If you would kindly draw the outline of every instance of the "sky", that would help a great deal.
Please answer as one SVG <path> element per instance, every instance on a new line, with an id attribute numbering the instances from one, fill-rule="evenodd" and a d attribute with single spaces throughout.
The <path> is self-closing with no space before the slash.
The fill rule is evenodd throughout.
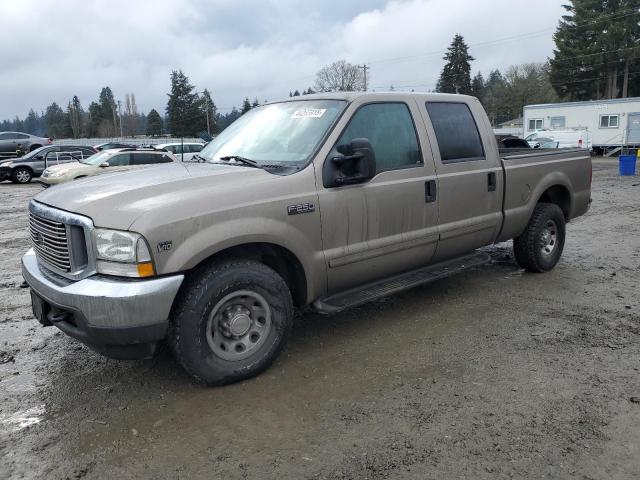
<path id="1" fill-rule="evenodd" d="M 340 59 L 369 66 L 370 88 L 379 91 L 388 89 L 426 91 L 434 89 L 444 62 L 441 58 L 456 32 L 463 36 L 476 60 L 472 64 L 472 72 L 481 71 L 486 77 L 492 69 L 506 70 L 510 65 L 545 61 L 553 52 L 552 35 L 563 12 L 561 0 L 351 0 L 119 0 L 0 0 L 0 119 L 25 117 L 31 107 L 41 112 L 53 101 L 65 107 L 72 95 L 78 95 L 85 110 L 104 86 L 111 86 L 117 100 L 123 100 L 126 93 L 134 93 L 139 111 L 147 113 L 152 107 L 164 114 L 171 70 L 182 69 L 199 91 L 208 88 L 220 112 L 228 112 L 234 105 L 240 107 L 244 98 L 273 101 L 313 86 L 316 72 L 323 66 Z"/>

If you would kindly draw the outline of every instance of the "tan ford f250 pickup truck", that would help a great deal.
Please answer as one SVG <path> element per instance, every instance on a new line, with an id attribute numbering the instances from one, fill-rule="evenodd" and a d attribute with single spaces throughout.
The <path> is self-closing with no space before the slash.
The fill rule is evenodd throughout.
<path id="1" fill-rule="evenodd" d="M 173 163 L 142 171 L 89 178 L 39 193 L 29 205 L 32 247 L 22 259 L 24 277 L 31 289 L 34 314 L 43 325 L 53 325 L 99 352 L 115 358 L 138 358 L 152 356 L 159 341 L 166 339 L 178 362 L 196 379 L 209 385 L 231 383 L 257 374 L 269 366 L 282 349 L 292 325 L 295 309 L 310 305 L 319 312 L 332 313 L 487 262 L 490 258 L 476 248 L 512 239 L 519 266 L 533 272 L 549 272 L 560 259 L 565 240 L 565 223 L 587 211 L 590 203 L 591 161 L 584 149 L 509 153 L 499 152 L 489 121 L 477 98 L 442 94 L 374 93 L 337 93 L 307 96 L 263 105 L 243 115 L 200 152 L 199 164 Z"/>

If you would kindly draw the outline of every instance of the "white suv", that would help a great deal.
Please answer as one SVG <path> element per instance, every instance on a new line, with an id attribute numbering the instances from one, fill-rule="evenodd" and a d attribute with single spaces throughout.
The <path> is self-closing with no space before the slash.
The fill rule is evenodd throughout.
<path id="1" fill-rule="evenodd" d="M 154 148 L 172 153 L 180 160 L 185 161 L 192 161 L 193 157 L 204 148 L 205 145 L 202 143 L 183 143 L 177 142 L 175 143 L 168 143 L 155 145 Z"/>

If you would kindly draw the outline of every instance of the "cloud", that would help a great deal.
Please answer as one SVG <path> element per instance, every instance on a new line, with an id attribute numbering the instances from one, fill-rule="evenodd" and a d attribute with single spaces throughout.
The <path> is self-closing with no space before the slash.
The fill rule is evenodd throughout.
<path id="1" fill-rule="evenodd" d="M 534 5 L 523 0 L 494 0 L 489 4 L 472 0 L 369 0 L 309 2 L 286 0 L 214 0 L 173 0 L 151 1 L 109 0 L 62 1 L 58 0 L 0 0 L 4 25 L 1 30 L 0 119 L 26 115 L 29 109 L 44 110 L 53 100 L 64 106 L 73 95 L 78 95 L 86 108 L 104 86 L 110 86 L 121 100 L 126 93 L 135 93 L 139 109 L 146 112 L 153 108 L 164 111 L 171 69 L 183 69 L 199 90 L 209 88 L 217 105 L 224 111 L 240 103 L 244 97 L 273 100 L 313 85 L 315 73 L 323 65 L 342 58 L 355 63 L 370 63 L 371 85 L 379 90 L 390 87 L 421 90 L 434 88 L 442 63 L 441 56 L 456 32 L 463 35 L 476 59 L 472 69 L 485 72 L 497 68 L 503 70 L 513 64 L 543 60 L 552 53 L 552 33 L 563 10 L 555 0 L 541 0 Z M 538 32 L 526 38 L 523 33 Z"/>

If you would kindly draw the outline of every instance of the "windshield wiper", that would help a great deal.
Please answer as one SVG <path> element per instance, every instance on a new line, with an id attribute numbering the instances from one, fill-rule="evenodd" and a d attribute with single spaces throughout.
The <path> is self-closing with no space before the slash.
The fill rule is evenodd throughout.
<path id="1" fill-rule="evenodd" d="M 206 160 L 198 154 L 195 154 L 192 158 L 196 159 L 197 160 L 199 161 L 197 162 L 205 162 Z"/>
<path id="2" fill-rule="evenodd" d="M 229 155 L 227 156 L 220 157 L 220 160 L 227 161 L 234 160 L 241 163 L 251 166 L 255 168 L 264 168 L 255 161 L 248 158 L 236 155 Z"/>

